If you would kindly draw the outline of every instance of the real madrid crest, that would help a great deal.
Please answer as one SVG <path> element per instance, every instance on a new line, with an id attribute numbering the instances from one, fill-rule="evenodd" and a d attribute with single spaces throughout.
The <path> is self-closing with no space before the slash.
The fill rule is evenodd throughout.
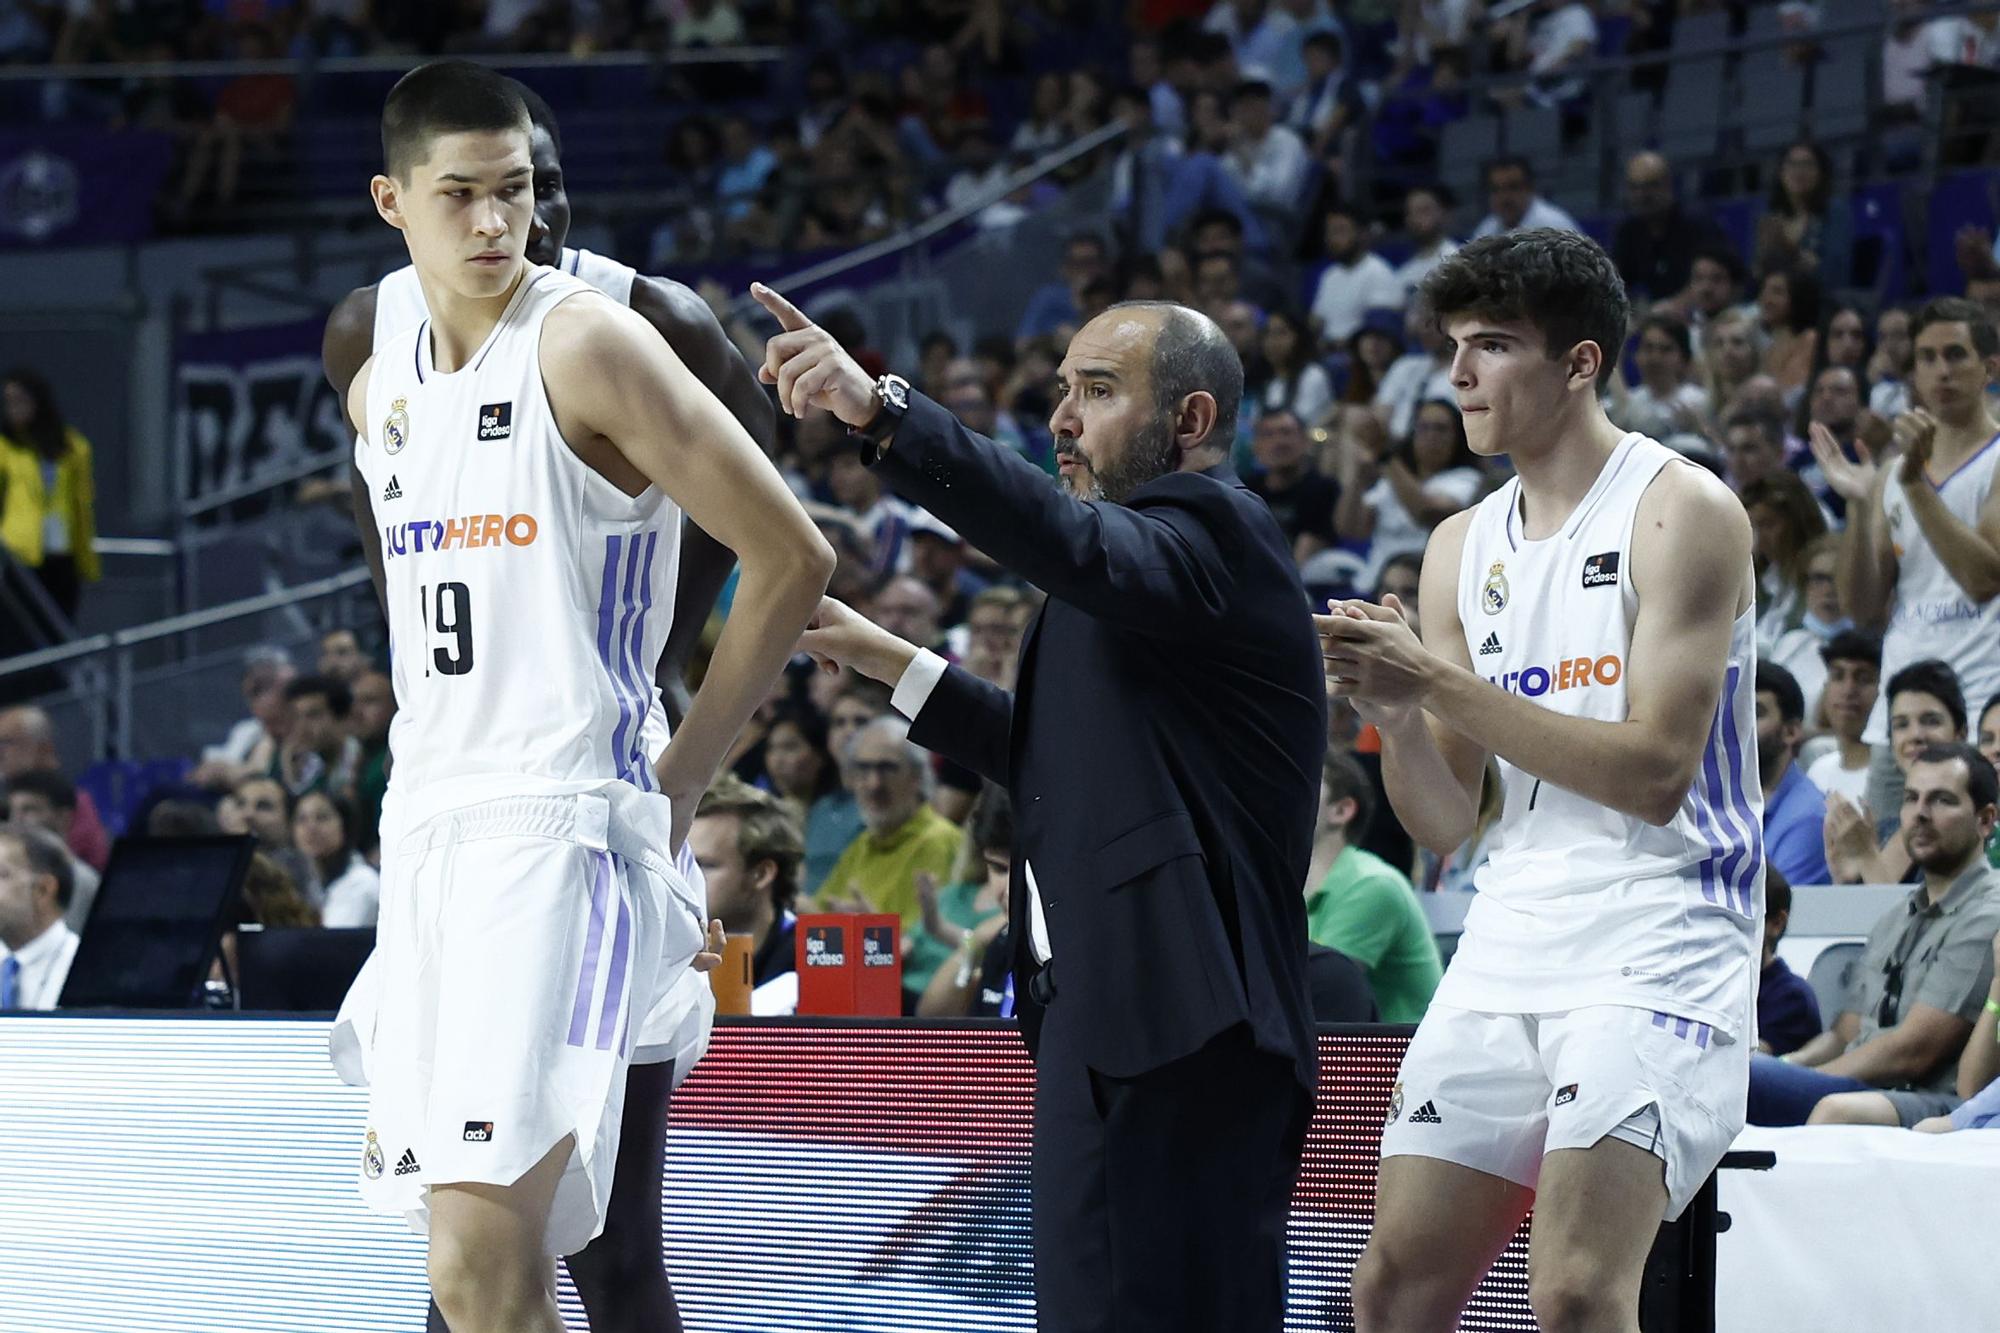
<path id="1" fill-rule="evenodd" d="M 377 1140 L 376 1133 L 371 1129 L 366 1132 L 366 1141 L 362 1157 L 362 1168 L 365 1176 L 370 1180 L 381 1179 L 385 1169 L 385 1159 Z"/>
<path id="2" fill-rule="evenodd" d="M 385 452 L 392 455 L 400 452 L 408 442 L 410 425 L 407 409 L 407 399 L 399 397 L 392 401 L 390 412 L 384 423 L 383 440 Z"/>
<path id="3" fill-rule="evenodd" d="M 1496 561 L 1491 567 L 1483 586 L 1481 604 L 1485 613 L 1490 615 L 1497 614 L 1506 607 L 1509 594 L 1508 585 L 1504 572 L 1504 562 Z"/>
<path id="4" fill-rule="evenodd" d="M 1387 1120 L 1392 1123 L 1400 1118 L 1403 1107 L 1403 1084 L 1399 1081 L 1394 1084 L 1389 1104 Z"/>

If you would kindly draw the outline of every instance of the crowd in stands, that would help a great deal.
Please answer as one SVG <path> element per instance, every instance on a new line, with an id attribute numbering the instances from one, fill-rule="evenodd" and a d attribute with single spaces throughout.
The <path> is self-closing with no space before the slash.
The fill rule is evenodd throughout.
<path id="1" fill-rule="evenodd" d="M 1740 248 L 1681 186 L 1690 178 L 1656 151 L 1634 153 L 1608 246 L 1633 298 L 1632 338 L 1602 389 L 1613 422 L 1660 439 L 1731 486 L 1752 524 L 1758 572 L 1757 761 L 1770 872 L 1753 1119 L 1965 1127 L 1997 1117 L 2000 891 L 1994 764 L 2000 761 L 2000 271 L 1989 236 L 1961 238 L 1968 294 L 1886 305 L 1866 301 L 1827 153 L 1803 141 L 1777 156 L 1752 242 Z M 805 169 L 843 180 L 860 160 L 940 162 L 969 146 L 977 175 L 1117 117 L 1136 132 L 1110 157 L 1113 213 L 1067 239 L 1057 271 L 1028 296 L 1015 334 L 962 346 L 939 330 L 904 373 L 963 420 L 1053 475 L 1050 390 L 1070 334 L 1118 299 L 1170 298 L 1206 312 L 1237 346 L 1247 379 L 1234 463 L 1287 533 L 1310 598 L 1397 596 L 1414 619 L 1421 556 L 1432 528 L 1505 482 L 1505 463 L 1472 454 L 1456 404 L 1449 345 L 1413 299 L 1418 282 L 1465 237 L 1577 222 L 1538 192 L 1535 162 L 1497 158 L 1471 208 L 1428 180 L 1408 187 L 1388 218 L 1340 191 L 1340 166 L 1361 132 L 1412 162 L 1466 99 L 1454 91 L 1481 5 L 1425 2 L 1367 23 L 1312 0 L 1230 0 L 1133 44 L 1121 86 L 1085 70 L 1041 71 L 1017 129 L 990 124 L 972 71 L 1020 71 L 1048 44 L 1023 38 L 1062 6 L 1006 14 L 982 1 L 962 9 L 922 6 L 932 42 L 899 90 L 815 61 L 796 118 L 761 127 L 725 120 L 711 145 L 676 141 L 685 166 L 716 166 L 713 220 L 674 219 L 659 246 L 680 257 L 692 232 L 768 240 L 769 181 Z M 787 1012 L 795 914 L 813 909 L 894 912 L 904 923 L 906 1008 L 926 1016 L 1007 1013 L 1005 907 L 1012 814 L 1003 795 L 911 744 L 886 687 L 798 662 L 758 712 L 696 820 L 693 845 L 726 928 L 753 938 L 757 1013 Z M 257 838 L 266 889 L 245 898 L 244 917 L 369 925 L 393 701 L 374 626 L 329 635 L 307 676 L 276 650 L 251 654 L 242 680 L 246 717 L 150 815 L 150 828 L 216 827 Z M 1007 687 L 1042 594 L 1013 580 L 933 517 L 886 492 L 828 413 L 782 420 L 781 468 L 840 556 L 830 592 L 896 633 Z M 1415 847 L 1382 794 L 1378 736 L 1336 706 L 1306 904 L 1313 942 L 1360 967 L 1373 1017 L 1408 1023 L 1421 1016 L 1443 968 L 1418 895 L 1471 891 L 1500 813 L 1497 770 L 1490 770 L 1474 836 L 1445 857 Z M 1830 882 L 1910 885 L 1870 938 L 1847 999 L 1831 1013 L 1776 954 L 1792 909 Z M 1570 67 L 1599 51 L 1605 6 L 1543 1 L 1487 26 L 1484 58 L 1521 75 L 1519 98 L 1563 108 L 1578 95 Z M 102 825 L 55 768 L 45 716 L 0 714 L 0 765 L 14 818 L 68 839 L 71 871 L 103 863 Z M 1993 59 L 1992 15 L 1902 28 L 1882 59 L 1902 73 Z M 852 244 L 901 215 L 858 186 L 783 226 L 817 244 Z M 846 313 L 825 322 L 870 371 L 890 368 L 858 319 Z M 728 6 L 706 0 L 665 21 L 734 38 Z M 1624 40 L 1650 50 L 1672 5 L 1633 5 Z M 85 882 L 76 872 L 34 919 L 53 932 Z M 1382 113 L 1382 88 L 1424 91 L 1420 113 Z M 494 13 L 574 17 L 583 7 L 492 5 Z M 0 940 L 18 952 L 35 939 L 6 917 Z M 1279 227 L 1290 218 L 1311 261 L 1301 265 Z M 731 331 L 761 357 L 755 329 Z"/>

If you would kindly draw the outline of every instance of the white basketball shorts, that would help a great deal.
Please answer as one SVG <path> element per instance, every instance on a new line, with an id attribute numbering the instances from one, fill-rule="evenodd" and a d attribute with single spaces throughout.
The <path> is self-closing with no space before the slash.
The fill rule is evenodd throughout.
<path id="1" fill-rule="evenodd" d="M 677 1089 L 709 1048 L 717 1005 L 708 975 L 688 970 L 660 994 L 643 1022 L 631 1055 L 632 1064 L 652 1064 L 673 1060 L 672 1086 Z M 350 1085 L 365 1086 L 369 1083 L 367 1067 L 380 1000 L 380 973 L 372 951 L 342 1004 L 329 1040 L 329 1056 L 339 1076 Z M 690 848 L 685 843 L 674 864 L 697 901 L 705 903 L 705 880 Z M 385 816 L 383 828 L 385 898 L 393 895 L 387 884 L 399 865 L 392 851 L 390 817 Z"/>
<path id="2" fill-rule="evenodd" d="M 1593 1146 L 1609 1136 L 1634 1143 L 1662 1158 L 1669 1197 L 1668 1218 L 1678 1217 L 1743 1127 L 1748 1086 L 1749 1050 L 1706 1025 L 1626 1006 L 1603 1005 L 1545 1014 L 1482 1013 L 1432 1004 L 1402 1060 L 1382 1140 L 1381 1156 L 1416 1155 L 1450 1161 L 1534 1189 L 1545 1153 Z"/>
<path id="3" fill-rule="evenodd" d="M 553 1204 L 544 1249 L 552 1255 L 574 1253 L 601 1232 L 611 1187 L 627 1066 L 640 1021 L 683 971 L 698 945 L 702 906 L 663 853 L 666 801 L 634 791 L 608 789 L 575 795 L 505 797 L 413 821 L 395 849 L 396 871 L 386 880 L 376 951 L 369 964 L 376 1001 L 365 1058 L 371 1105 L 356 1163 L 364 1200 L 377 1211 L 402 1213 L 420 1231 L 428 1226 L 427 1189 L 453 1183 L 511 1184 L 568 1137 L 575 1141 Z"/>

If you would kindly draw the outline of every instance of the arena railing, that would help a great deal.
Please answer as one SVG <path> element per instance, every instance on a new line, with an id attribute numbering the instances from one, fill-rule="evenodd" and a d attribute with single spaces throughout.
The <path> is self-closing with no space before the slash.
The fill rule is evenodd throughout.
<path id="1" fill-rule="evenodd" d="M 372 615 L 373 597 L 368 570 L 356 568 L 325 578 L 124 629 L 87 635 L 66 644 L 0 659 L 0 696 L 32 695 L 55 717 L 67 761 L 78 767 L 101 758 L 145 758 L 196 753 L 204 740 L 214 740 L 240 711 L 237 693 L 242 648 L 254 642 L 307 647 L 318 632 L 341 623 L 340 608 L 364 594 Z M 52 691 L 20 689 L 22 682 L 63 681 Z"/>

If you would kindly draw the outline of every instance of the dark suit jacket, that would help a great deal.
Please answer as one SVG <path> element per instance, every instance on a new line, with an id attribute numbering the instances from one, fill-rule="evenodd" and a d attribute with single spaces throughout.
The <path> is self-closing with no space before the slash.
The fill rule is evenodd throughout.
<path id="1" fill-rule="evenodd" d="M 1312 1086 L 1314 1059 L 1303 899 L 1327 728 L 1319 650 L 1290 550 L 1269 510 L 1227 468 L 1171 474 L 1138 487 L 1124 504 L 1077 502 L 1012 451 L 968 431 L 935 402 L 916 395 L 878 468 L 895 488 L 1051 597 L 1024 637 L 1017 689 L 1012 695 L 953 666 L 913 722 L 912 739 L 1009 788 L 1014 803 L 1017 850 L 1010 906 L 1017 995 L 1025 1003 L 1036 966 L 1030 951 L 1025 866 L 1033 864 L 1047 919 L 1059 1004 L 1070 1008 L 1088 1065 L 1113 1077 L 1142 1073 L 1193 1052 L 1227 1028 L 1247 1022 L 1258 1048 L 1293 1060 L 1301 1084 Z M 1035 1048 L 1040 1014 L 1023 1012 L 1024 1033 Z"/>

